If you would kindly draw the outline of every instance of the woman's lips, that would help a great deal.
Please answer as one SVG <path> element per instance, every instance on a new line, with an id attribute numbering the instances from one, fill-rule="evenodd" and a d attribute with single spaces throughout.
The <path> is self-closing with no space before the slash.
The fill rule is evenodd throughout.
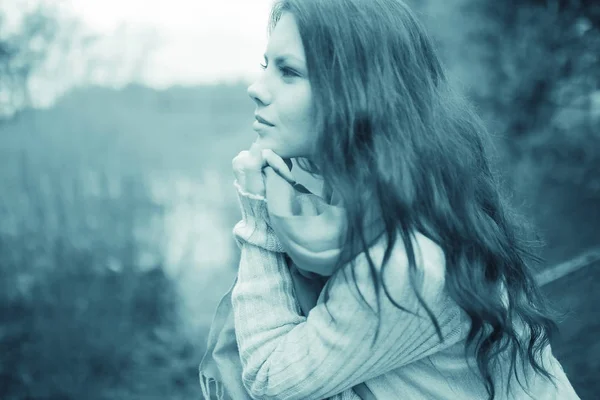
<path id="1" fill-rule="evenodd" d="M 255 119 L 259 122 L 265 125 L 269 126 L 273 126 L 274 125 L 260 116 L 256 114 L 255 115 Z"/>
<path id="2" fill-rule="evenodd" d="M 263 123 L 258 120 L 255 120 L 253 123 L 253 129 L 257 131 L 260 130 L 264 130 L 264 129 L 272 127 L 272 125 L 268 125 Z"/>

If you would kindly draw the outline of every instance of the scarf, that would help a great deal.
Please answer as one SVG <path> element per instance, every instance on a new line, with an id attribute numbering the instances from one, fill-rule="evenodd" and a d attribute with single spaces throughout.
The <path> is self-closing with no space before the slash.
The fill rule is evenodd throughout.
<path id="1" fill-rule="evenodd" d="M 293 186 L 275 172 L 266 173 L 265 181 L 267 206 L 271 226 L 286 254 L 297 300 L 304 316 L 316 305 L 318 297 L 327 280 L 334 272 L 336 262 L 341 253 L 340 244 L 346 229 L 345 209 L 334 193 L 330 195 L 328 201 L 312 193 L 299 183 Z M 203 396 L 207 399 L 211 399 L 211 382 L 215 387 L 215 393 L 218 399 L 251 400 L 242 383 L 242 368 L 235 333 L 231 294 L 237 280 L 236 278 L 229 290 L 221 299 L 217 307 L 209 332 L 206 351 L 199 366 L 200 380 Z M 371 215 L 365 218 L 365 233 L 368 243 L 371 243 L 383 233 L 381 222 Z M 353 391 L 363 400 L 376 399 L 365 383 L 353 386 Z"/>

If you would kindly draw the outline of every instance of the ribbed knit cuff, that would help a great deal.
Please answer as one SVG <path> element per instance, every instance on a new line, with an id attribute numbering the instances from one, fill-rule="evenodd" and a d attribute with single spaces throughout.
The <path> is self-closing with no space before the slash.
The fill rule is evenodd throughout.
<path id="1" fill-rule="evenodd" d="M 273 252 L 285 252 L 270 224 L 266 197 L 244 192 L 236 180 L 234 183 L 237 191 L 238 199 L 242 215 L 242 220 L 237 223 L 233 229 L 233 233 L 239 248 L 246 242 Z"/>

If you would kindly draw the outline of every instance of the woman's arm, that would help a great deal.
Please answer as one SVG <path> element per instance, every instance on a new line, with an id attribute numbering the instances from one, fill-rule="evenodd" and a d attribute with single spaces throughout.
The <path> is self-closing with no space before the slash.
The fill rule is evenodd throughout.
<path id="1" fill-rule="evenodd" d="M 241 194 L 238 189 L 243 218 L 234 228 L 234 234 L 242 251 L 237 282 L 232 295 L 237 339 L 243 367 L 243 382 L 253 399 L 322 399 L 339 393 L 355 385 L 429 355 L 456 342 L 462 336 L 460 310 L 443 291 L 443 258 L 438 247 L 424 241 L 426 258 L 419 265 L 425 272 L 421 293 L 438 320 L 446 342 L 441 343 L 430 320 L 418 303 L 409 283 L 407 259 L 401 245 L 396 246 L 385 272 L 386 283 L 396 302 L 410 310 L 419 312 L 419 317 L 395 308 L 382 289 L 380 293 L 381 313 L 377 315 L 371 309 L 377 309 L 375 290 L 369 276 L 369 267 L 363 253 L 356 259 L 354 265 L 347 265 L 331 277 L 330 297 L 325 304 L 322 296 L 307 317 L 303 317 L 293 293 L 291 277 L 280 244 L 269 225 L 265 200 Z M 377 267 L 383 258 L 384 247 L 378 245 L 370 253 Z M 371 347 L 378 324 L 381 319 L 379 334 Z M 356 275 L 357 289 L 352 277 L 352 268 Z M 366 298 L 368 306 L 361 300 L 361 294 Z"/>

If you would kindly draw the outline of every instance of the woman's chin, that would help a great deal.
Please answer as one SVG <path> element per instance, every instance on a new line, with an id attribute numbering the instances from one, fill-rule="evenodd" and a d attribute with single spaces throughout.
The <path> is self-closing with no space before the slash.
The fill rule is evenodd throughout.
<path id="1" fill-rule="evenodd" d="M 261 148 L 261 149 L 265 149 L 269 148 L 272 149 L 274 144 L 273 141 L 260 135 L 259 134 L 256 138 L 254 143 L 258 144 Z"/>
<path id="2" fill-rule="evenodd" d="M 300 154 L 302 152 L 295 151 L 293 147 L 283 145 L 279 142 L 268 137 L 258 135 L 255 140 L 255 143 L 258 144 L 261 149 L 270 149 L 282 158 L 287 159 L 298 158 L 302 158 L 307 156 Z"/>
<path id="3" fill-rule="evenodd" d="M 285 153 L 287 153 L 285 150 L 274 141 L 264 137 L 258 136 L 256 140 L 255 141 L 256 145 L 257 143 L 261 149 L 269 149 L 276 153 L 278 155 L 283 158 L 287 158 L 285 154 L 281 154 L 281 150 Z"/>

